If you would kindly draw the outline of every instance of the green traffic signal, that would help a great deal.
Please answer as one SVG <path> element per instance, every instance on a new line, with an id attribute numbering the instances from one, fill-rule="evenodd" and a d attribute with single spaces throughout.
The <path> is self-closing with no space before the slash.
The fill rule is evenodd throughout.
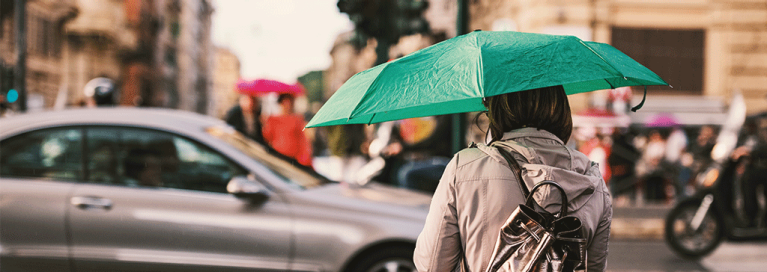
<path id="1" fill-rule="evenodd" d="M 9 103 L 13 103 L 18 100 L 18 96 L 19 96 L 18 92 L 14 89 L 10 89 L 6 95 L 6 101 Z"/>

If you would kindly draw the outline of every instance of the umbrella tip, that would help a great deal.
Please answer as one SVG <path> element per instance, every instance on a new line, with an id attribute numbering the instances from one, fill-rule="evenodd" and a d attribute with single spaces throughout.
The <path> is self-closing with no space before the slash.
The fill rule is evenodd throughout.
<path id="1" fill-rule="evenodd" d="M 671 88 L 673 88 L 673 86 L 669 84 L 668 86 Z"/>

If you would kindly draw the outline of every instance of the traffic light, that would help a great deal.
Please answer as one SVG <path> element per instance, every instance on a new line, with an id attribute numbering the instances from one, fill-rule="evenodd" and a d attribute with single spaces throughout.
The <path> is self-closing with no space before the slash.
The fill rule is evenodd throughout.
<path id="1" fill-rule="evenodd" d="M 388 48 L 392 45 L 396 44 L 402 36 L 412 35 L 419 33 L 429 33 L 430 30 L 428 22 L 422 17 L 424 11 L 428 8 L 428 4 L 427 0 L 338 0 L 337 6 L 342 13 L 348 14 L 349 18 L 355 25 L 355 34 L 350 41 L 353 44 L 358 48 L 366 47 L 368 38 L 375 38 L 378 42 L 376 50 L 378 57 L 376 61 L 376 65 L 388 61 Z"/>
<path id="2" fill-rule="evenodd" d="M 427 0 L 396 0 L 399 15 L 397 19 L 396 27 L 398 28 L 398 32 L 402 35 L 411 35 L 419 33 L 428 33 L 430 29 L 428 21 L 422 16 L 425 11 L 429 6 Z"/>

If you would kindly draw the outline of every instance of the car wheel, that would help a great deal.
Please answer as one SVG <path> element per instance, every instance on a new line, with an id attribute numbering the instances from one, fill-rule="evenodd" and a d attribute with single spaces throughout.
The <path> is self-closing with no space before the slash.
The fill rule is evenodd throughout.
<path id="1" fill-rule="evenodd" d="M 412 272 L 417 271 L 413 262 L 413 247 L 389 247 L 373 251 L 365 256 L 361 256 L 359 260 L 349 267 L 347 271 L 354 272 Z"/>

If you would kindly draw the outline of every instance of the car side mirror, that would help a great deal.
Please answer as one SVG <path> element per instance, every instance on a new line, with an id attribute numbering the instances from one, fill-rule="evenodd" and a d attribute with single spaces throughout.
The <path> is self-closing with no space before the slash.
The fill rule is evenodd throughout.
<path id="1" fill-rule="evenodd" d="M 259 204 L 264 202 L 270 197 L 270 193 L 265 186 L 244 176 L 238 176 L 232 178 L 227 185 L 227 191 L 236 197 L 249 200 L 255 204 Z"/>

